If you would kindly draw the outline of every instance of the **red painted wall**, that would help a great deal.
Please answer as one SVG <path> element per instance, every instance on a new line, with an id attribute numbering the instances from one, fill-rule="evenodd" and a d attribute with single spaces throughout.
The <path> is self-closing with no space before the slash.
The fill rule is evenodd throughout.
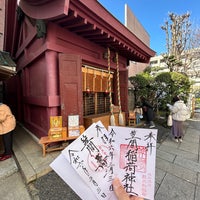
<path id="1" fill-rule="evenodd" d="M 52 23 L 47 24 L 47 34 L 46 38 L 38 39 L 35 37 L 36 31 L 26 18 L 24 22 L 19 41 L 19 48 L 17 52 L 17 57 L 18 69 L 20 69 L 18 76 L 19 79 L 20 95 L 18 95 L 19 100 L 24 103 L 18 105 L 24 114 L 22 115 L 18 114 L 25 125 L 25 126 L 39 138 L 47 134 L 49 127 L 49 117 L 52 115 L 60 115 L 61 111 L 60 107 L 59 74 L 58 56 L 61 52 L 66 54 L 79 55 L 82 60 L 82 64 L 86 64 L 105 69 L 107 69 L 107 60 L 103 59 L 103 53 L 108 50 L 95 44 Z M 121 91 L 121 99 L 123 111 L 127 111 L 128 102 L 127 84 L 128 76 L 126 66 L 126 58 L 120 57 L 120 81 L 122 90 Z M 116 70 L 116 63 L 111 61 L 111 66 L 113 70 Z M 117 105 L 117 92 L 114 101 Z M 112 57 L 114 57 L 114 52 L 111 52 Z M 114 88 L 116 93 L 116 88 Z M 82 122 L 82 115 L 81 120 Z"/>

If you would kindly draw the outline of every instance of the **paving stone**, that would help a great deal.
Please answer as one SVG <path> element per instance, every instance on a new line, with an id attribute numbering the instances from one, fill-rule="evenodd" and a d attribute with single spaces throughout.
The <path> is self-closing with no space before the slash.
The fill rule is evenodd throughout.
<path id="1" fill-rule="evenodd" d="M 183 180 L 182 179 L 170 174 L 167 174 L 164 179 L 162 183 L 155 196 L 155 200 L 192 200 L 194 199 L 195 191 L 195 185 Z"/>
<path id="2" fill-rule="evenodd" d="M 189 128 L 191 128 L 195 129 L 196 133 L 197 131 L 200 136 L 200 132 L 197 130 L 200 130 L 199 120 L 200 118 L 197 120 L 190 120 L 189 124 Z"/>
<path id="3" fill-rule="evenodd" d="M 0 182 L 0 199 L 3 200 L 31 200 L 30 196 L 27 190 L 26 186 L 23 182 L 22 178 L 19 172 L 17 172 L 8 177 L 2 182 Z"/>
<path id="4" fill-rule="evenodd" d="M 161 183 L 163 180 L 166 174 L 166 172 L 160 169 L 156 168 L 155 175 L 155 179 L 156 183 L 161 184 Z"/>
<path id="5" fill-rule="evenodd" d="M 155 193 L 157 193 L 158 188 L 159 190 L 160 184 L 156 183 L 155 183 Z"/>
<path id="6" fill-rule="evenodd" d="M 183 142 L 179 147 L 179 149 L 184 151 L 187 152 L 194 154 L 198 154 L 199 149 L 199 145 L 200 144 L 196 143 Z"/>
<path id="7" fill-rule="evenodd" d="M 191 160 L 197 162 L 198 160 L 198 152 L 194 153 L 196 154 L 186 151 L 182 151 L 184 150 L 179 149 L 176 147 L 170 146 L 163 144 L 164 145 L 160 146 L 159 150 L 160 150 L 167 153 L 174 154 L 179 156 L 179 155 L 189 160 Z"/>
<path id="8" fill-rule="evenodd" d="M 161 146 L 165 145 L 169 147 L 176 148 L 178 148 L 179 144 L 179 143 L 174 142 L 172 136 L 170 135 L 162 144 Z"/>
<path id="9" fill-rule="evenodd" d="M 189 129 L 185 135 L 183 139 L 183 141 L 185 141 L 199 144 L 199 139 L 200 135 L 198 130 L 197 132 L 195 129 Z"/>
<path id="10" fill-rule="evenodd" d="M 163 151 L 159 149 L 157 149 L 156 152 L 156 156 L 160 158 L 162 158 L 170 162 L 173 162 L 176 156 L 174 153 L 170 153 Z"/>
<path id="11" fill-rule="evenodd" d="M 32 166 L 26 158 L 27 158 L 21 150 L 17 144 L 17 143 L 14 142 L 14 150 L 17 162 L 21 169 L 23 169 L 22 172 L 22 174 L 24 178 L 26 183 L 28 183 L 36 179 L 36 175 L 34 170 Z"/>
<path id="12" fill-rule="evenodd" d="M 0 162 L 0 180 L 4 179 L 4 178 L 8 177 L 18 171 L 18 166 L 17 166 L 15 161 L 13 157 L 4 161 Z"/>
<path id="13" fill-rule="evenodd" d="M 195 198 L 195 200 L 199 200 L 200 198 L 200 187 L 196 187 Z"/>
<path id="14" fill-rule="evenodd" d="M 177 156 L 174 162 L 176 164 L 180 166 L 184 166 L 184 168 L 186 168 L 192 171 L 196 172 L 200 172 L 200 163 L 194 162 L 190 160 L 186 159 L 181 156 Z"/>
<path id="15" fill-rule="evenodd" d="M 161 145 L 162 144 L 157 142 L 156 145 L 157 149 L 161 146 Z"/>
<path id="16" fill-rule="evenodd" d="M 200 186 L 200 173 L 197 173 L 197 185 Z"/>
<path id="17" fill-rule="evenodd" d="M 159 158 L 156 158 L 156 168 L 160 169 L 167 172 L 168 173 L 177 177 L 181 178 L 186 181 L 190 182 L 194 184 L 196 184 L 197 180 L 197 172 L 194 172 L 188 169 L 170 162 L 164 160 Z"/>

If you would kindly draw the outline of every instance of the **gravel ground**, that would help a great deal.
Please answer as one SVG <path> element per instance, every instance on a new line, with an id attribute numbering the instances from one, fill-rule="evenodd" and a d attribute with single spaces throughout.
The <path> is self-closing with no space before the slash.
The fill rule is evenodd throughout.
<path id="1" fill-rule="evenodd" d="M 52 171 L 46 175 L 39 178 L 33 183 L 31 184 L 30 188 L 30 192 L 33 200 L 81 200 L 67 184 L 53 171 Z"/>

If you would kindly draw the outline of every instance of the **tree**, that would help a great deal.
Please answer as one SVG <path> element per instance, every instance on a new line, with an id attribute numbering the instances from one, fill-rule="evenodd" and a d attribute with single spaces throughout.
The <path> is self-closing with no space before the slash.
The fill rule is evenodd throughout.
<path id="1" fill-rule="evenodd" d="M 189 11 L 188 13 L 182 15 L 178 15 L 173 13 L 169 13 L 169 20 L 171 21 L 166 21 L 164 26 L 160 27 L 166 32 L 166 39 L 167 51 L 168 55 L 173 55 L 178 59 L 179 57 L 183 52 L 187 46 L 188 45 L 188 41 L 191 31 L 191 24 L 189 20 L 190 15 Z"/>
<path id="2" fill-rule="evenodd" d="M 190 81 L 187 75 L 177 72 L 164 72 L 159 74 L 155 77 L 155 81 L 157 89 L 157 94 L 156 98 L 158 102 L 158 109 L 163 110 L 167 109 L 166 108 L 166 103 L 167 103 L 171 102 L 173 97 L 176 95 L 181 95 L 181 97 L 186 103 L 187 101 L 188 95 L 190 91 L 191 82 Z"/>
<path id="3" fill-rule="evenodd" d="M 171 72 L 175 71 L 177 72 L 190 73 L 194 71 L 194 65 L 196 60 L 199 59 L 200 53 L 200 44 L 199 40 L 200 36 L 200 29 L 198 28 L 194 28 L 194 27 L 190 21 L 190 14 L 188 11 L 187 13 L 180 15 L 178 15 L 174 13 L 169 13 L 169 18 L 161 28 L 161 29 L 165 31 L 166 35 L 166 43 L 167 53 L 163 55 L 165 61 L 170 71 Z M 199 72 L 195 71 L 197 76 L 198 74 L 199 76 Z"/>
<path id="4" fill-rule="evenodd" d="M 136 76 L 129 77 L 130 84 L 131 83 L 134 87 L 134 93 L 135 99 L 135 103 L 140 101 L 141 96 L 148 97 L 150 96 L 149 92 L 154 90 L 152 90 L 154 83 L 154 79 L 150 74 L 149 72 L 142 72 L 144 73 L 136 74 Z"/>
<path id="5" fill-rule="evenodd" d="M 176 95 L 181 95 L 182 98 L 186 103 L 190 89 L 191 83 L 187 75 L 177 72 L 164 72 L 160 73 L 155 76 L 151 76 L 151 72 L 144 72 L 132 77 L 129 77 L 130 83 L 134 86 L 135 90 L 135 102 L 139 101 L 141 96 L 148 98 L 148 100 L 154 107 L 157 111 L 161 110 L 165 111 L 167 107 L 166 108 L 166 104 L 171 102 L 173 97 Z"/>
<path id="6" fill-rule="evenodd" d="M 196 77 L 200 77 L 200 71 L 197 67 L 198 63 L 200 63 L 200 28 L 196 27 L 198 28 L 192 30 L 190 37 L 191 37 L 190 42 L 190 49 L 186 49 L 184 53 L 184 57 L 183 61 L 184 71 L 186 73 L 191 77 L 198 78 Z"/>

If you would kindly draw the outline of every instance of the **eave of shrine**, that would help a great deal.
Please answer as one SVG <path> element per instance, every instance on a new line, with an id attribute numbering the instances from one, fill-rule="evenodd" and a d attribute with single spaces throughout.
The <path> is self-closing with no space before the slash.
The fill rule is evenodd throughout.
<path id="1" fill-rule="evenodd" d="M 19 5 L 20 7 L 26 15 L 34 19 L 42 19 L 47 22 L 51 21 L 59 26 L 72 32 L 97 44 L 106 48 L 108 47 L 112 50 L 118 52 L 122 56 L 126 57 L 128 61 L 129 60 L 135 61 L 137 62 L 148 63 L 150 58 L 155 55 L 155 52 L 146 45 L 139 39 L 121 23 L 112 15 L 96 0 L 53 0 L 21 0 Z"/>

